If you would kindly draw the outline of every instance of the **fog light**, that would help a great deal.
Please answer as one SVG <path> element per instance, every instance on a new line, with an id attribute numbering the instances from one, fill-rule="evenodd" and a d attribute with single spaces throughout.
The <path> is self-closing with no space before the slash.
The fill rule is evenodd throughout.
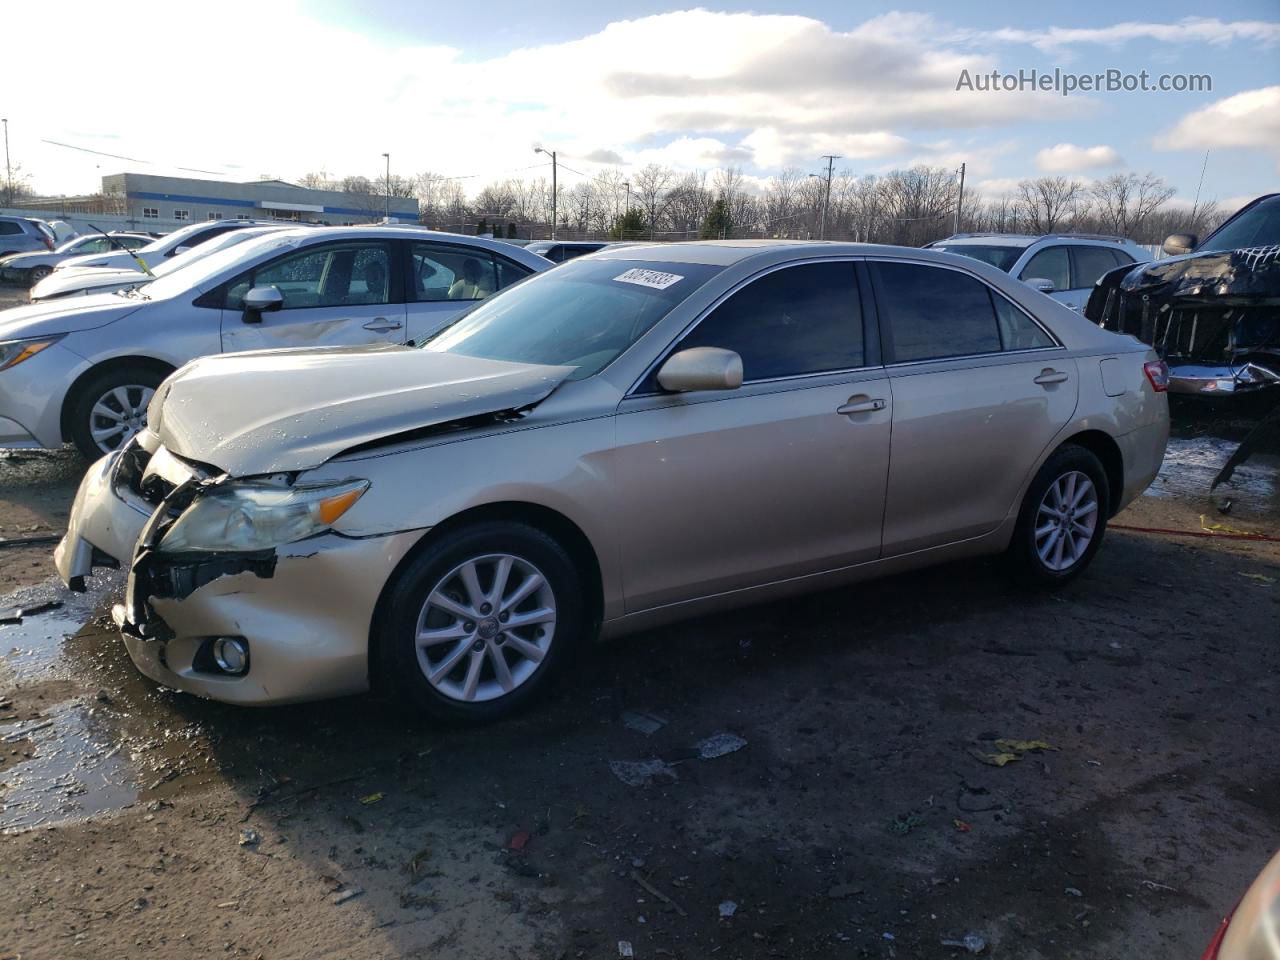
<path id="1" fill-rule="evenodd" d="M 249 664 L 249 653 L 246 641 L 240 638 L 226 637 L 214 640 L 212 647 L 212 653 L 215 664 L 226 674 L 238 676 L 247 672 Z"/>

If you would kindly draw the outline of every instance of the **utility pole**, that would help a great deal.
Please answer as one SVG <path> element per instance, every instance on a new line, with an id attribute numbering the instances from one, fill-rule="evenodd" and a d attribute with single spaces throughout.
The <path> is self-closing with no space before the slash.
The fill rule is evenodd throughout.
<path id="1" fill-rule="evenodd" d="M 963 196 L 966 165 L 962 162 L 959 172 L 959 189 L 954 218 L 953 233 L 958 233 L 959 229 Z"/>
<path id="2" fill-rule="evenodd" d="M 382 155 L 386 160 L 385 195 L 385 202 L 384 219 L 389 221 L 390 217 L 389 209 L 390 203 L 390 183 L 389 160 L 389 153 L 383 153 Z"/>
<path id="3" fill-rule="evenodd" d="M 546 154 L 551 157 L 552 167 L 552 220 L 550 234 L 550 239 L 556 239 L 556 229 L 558 217 L 557 161 L 556 150 L 548 151 L 539 145 L 534 148 L 536 153 Z"/>
<path id="4" fill-rule="evenodd" d="M 1198 183 L 1190 219 L 1190 223 L 1191 229 L 1195 229 L 1196 218 L 1201 191 L 1210 151 L 1206 150 L 1201 172 Z M 7 133 L 6 135 L 6 157 L 7 155 Z"/>
<path id="5" fill-rule="evenodd" d="M 834 160 L 842 157 L 839 155 L 824 155 L 824 158 L 828 160 L 827 171 L 825 182 L 825 189 L 820 226 L 820 240 L 825 240 L 825 231 L 828 213 Z"/>
<path id="6" fill-rule="evenodd" d="M 5 149 L 6 169 L 6 182 L 7 186 L 6 205 L 11 205 L 13 200 L 13 185 L 9 153 L 9 142 L 8 135 L 7 118 L 0 119 L 3 124 Z"/>

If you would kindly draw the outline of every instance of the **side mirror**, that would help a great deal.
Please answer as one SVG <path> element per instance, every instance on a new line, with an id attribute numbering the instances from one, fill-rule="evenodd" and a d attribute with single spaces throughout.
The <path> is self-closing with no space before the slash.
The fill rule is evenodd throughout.
<path id="1" fill-rule="evenodd" d="M 244 314 L 242 319 L 246 323 L 260 323 L 262 313 L 281 309 L 284 299 L 280 291 L 274 286 L 263 286 L 250 289 L 244 298 Z"/>
<path id="2" fill-rule="evenodd" d="M 1054 284 L 1049 280 L 1045 278 L 1028 278 L 1025 282 L 1033 288 L 1046 295 L 1053 293 L 1055 289 Z"/>
<path id="3" fill-rule="evenodd" d="M 658 372 L 657 381 L 664 390 L 675 392 L 686 392 L 706 390 L 732 390 L 741 386 L 743 379 L 743 366 L 741 358 L 736 352 L 716 347 L 696 347 L 679 351 L 668 358 Z"/>
<path id="4" fill-rule="evenodd" d="M 1167 237 L 1163 244 L 1163 252 L 1171 256 L 1177 256 L 1192 253 L 1198 242 L 1198 237 L 1192 234 L 1176 233 Z"/>
<path id="5" fill-rule="evenodd" d="M 167 256 L 170 257 L 180 255 L 192 249 L 190 246 L 183 245 L 173 249 Z"/>

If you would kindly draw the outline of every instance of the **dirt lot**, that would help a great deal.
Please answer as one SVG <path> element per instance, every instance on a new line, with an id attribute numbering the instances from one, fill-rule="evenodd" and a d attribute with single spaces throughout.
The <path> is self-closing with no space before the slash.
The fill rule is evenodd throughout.
<path id="1" fill-rule="evenodd" d="M 105 617 L 119 580 L 80 598 L 53 584 L 48 545 L 0 549 L 0 608 L 46 598 L 64 605 L 0 629 L 0 876 L 7 898 L 0 924 L 0 958 L 266 957 L 614 958 L 625 940 L 636 957 L 963 957 L 965 934 L 982 938 L 985 956 L 1028 959 L 1198 956 L 1221 915 L 1280 843 L 1280 630 L 1280 544 L 1113 530 L 1089 573 L 1057 596 L 1016 592 L 993 563 L 967 563 L 664 629 L 588 652 L 549 702 L 525 717 L 481 732 L 415 726 L 371 697 L 251 712 L 164 691 L 137 676 Z M 1280 536 L 1280 457 L 1265 455 L 1241 472 L 1226 516 L 1204 496 L 1209 478 L 1245 425 L 1194 420 L 1181 428 L 1162 479 L 1116 522 L 1202 533 L 1202 523 Z M 83 462 L 68 452 L 0 458 L 0 537 L 59 532 Z M 998 768 L 982 761 L 1003 737 L 1050 745 Z"/>

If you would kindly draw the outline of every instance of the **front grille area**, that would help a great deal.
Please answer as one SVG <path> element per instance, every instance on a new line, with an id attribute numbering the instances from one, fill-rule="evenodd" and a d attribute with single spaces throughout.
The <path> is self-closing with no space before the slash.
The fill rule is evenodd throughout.
<path id="1" fill-rule="evenodd" d="M 1168 311 L 1156 317 L 1153 323 L 1152 342 L 1162 356 L 1215 361 L 1229 361 L 1233 327 L 1237 322 L 1239 313 L 1247 308 L 1220 308 L 1195 306 Z"/>

